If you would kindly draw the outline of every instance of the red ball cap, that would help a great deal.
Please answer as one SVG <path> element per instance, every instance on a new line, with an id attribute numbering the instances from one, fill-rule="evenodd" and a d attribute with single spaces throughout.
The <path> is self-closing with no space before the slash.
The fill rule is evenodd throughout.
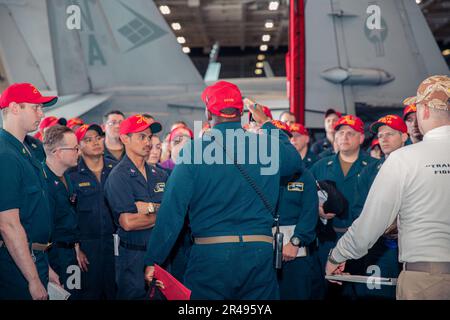
<path id="1" fill-rule="evenodd" d="M 104 136 L 104 133 L 102 129 L 99 125 L 95 124 L 87 125 L 89 124 L 83 124 L 76 130 L 75 134 L 79 143 L 85 136 L 87 132 L 87 131 L 92 130 L 96 131 L 99 135 L 100 136 Z"/>
<path id="2" fill-rule="evenodd" d="M 41 140 L 39 141 L 43 141 L 43 136 L 41 132 L 37 132 L 33 137 L 36 139 Z"/>
<path id="3" fill-rule="evenodd" d="M 179 136 L 189 136 L 191 140 L 192 139 L 194 138 L 194 135 L 192 131 L 188 127 L 182 126 L 183 127 L 178 127 L 172 130 L 169 136 L 169 142 L 174 141 L 172 140 Z"/>
<path id="4" fill-rule="evenodd" d="M 272 120 L 271 123 L 276 127 L 284 132 L 290 137 L 292 137 L 292 135 L 291 131 L 289 127 L 286 123 L 279 120 Z"/>
<path id="5" fill-rule="evenodd" d="M 69 127 L 71 129 L 76 126 L 78 125 L 80 126 L 84 124 L 84 121 L 82 119 L 78 118 L 72 118 L 67 121 L 67 127 Z"/>
<path id="6" fill-rule="evenodd" d="M 376 146 L 378 145 L 379 147 L 379 140 L 377 139 L 373 139 L 371 143 L 371 145 L 370 150 L 371 150 Z"/>
<path id="7" fill-rule="evenodd" d="M 148 128 L 150 128 L 152 134 L 158 133 L 158 132 L 162 131 L 162 125 L 158 122 L 151 119 L 146 118 L 142 115 L 133 115 L 122 122 L 120 126 L 120 134 L 122 135 L 132 133 L 142 132 Z"/>
<path id="8" fill-rule="evenodd" d="M 53 116 L 50 116 L 45 118 L 40 122 L 39 129 L 41 131 L 45 129 L 53 126 L 57 124 L 58 124 L 58 118 L 57 118 Z"/>
<path id="9" fill-rule="evenodd" d="M 301 124 L 297 123 L 295 123 L 290 126 L 291 133 L 297 133 L 297 134 L 309 136 L 309 134 L 305 127 Z"/>
<path id="10" fill-rule="evenodd" d="M 206 88 L 203 92 L 201 97 L 207 108 L 212 114 L 226 118 L 232 118 L 236 115 L 229 115 L 221 113 L 221 110 L 228 108 L 232 108 L 236 109 L 241 113 L 243 109 L 243 102 L 241 93 L 238 87 L 231 83 L 224 81 L 219 81 L 213 85 Z"/>
<path id="11" fill-rule="evenodd" d="M 347 115 L 342 117 L 335 123 L 334 128 L 335 131 L 339 130 L 340 127 L 346 125 L 350 127 L 356 131 L 361 133 L 364 134 L 364 124 L 362 120 L 358 117 L 353 115 Z"/>
<path id="12" fill-rule="evenodd" d="M 395 130 L 405 133 L 407 132 L 407 127 L 405 123 L 402 119 L 402 118 L 396 115 L 388 115 L 379 119 L 375 122 L 371 124 L 370 129 L 371 133 L 377 134 L 380 127 L 386 125 L 390 127 Z"/>
<path id="13" fill-rule="evenodd" d="M 11 102 L 20 103 L 41 104 L 45 107 L 49 107 L 53 105 L 58 101 L 58 97 L 54 96 L 42 96 L 38 89 L 31 84 L 27 83 L 17 83 L 10 86 L 1 94 L 0 99 L 0 109 L 8 108 Z"/>
<path id="14" fill-rule="evenodd" d="M 408 105 L 404 108 L 403 113 L 403 120 L 405 120 L 408 115 L 412 113 L 416 113 L 417 111 L 416 104 L 414 103 L 409 105 Z"/>

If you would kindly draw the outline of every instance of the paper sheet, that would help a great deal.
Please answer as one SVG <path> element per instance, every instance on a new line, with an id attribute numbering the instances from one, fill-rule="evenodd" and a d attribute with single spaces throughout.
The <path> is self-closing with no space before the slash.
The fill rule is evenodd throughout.
<path id="1" fill-rule="evenodd" d="M 331 280 L 347 282 L 361 283 L 368 284 L 376 284 L 392 286 L 396 286 L 397 282 L 397 278 L 392 278 L 376 277 L 372 276 L 350 275 L 328 275 L 324 277 L 328 280 Z"/>
<path id="2" fill-rule="evenodd" d="M 113 234 L 114 244 L 114 254 L 115 256 L 119 256 L 119 250 L 120 236 L 119 238 L 118 234 Z"/>
<path id="3" fill-rule="evenodd" d="M 289 243 L 294 233 L 294 232 L 296 225 L 291 225 L 287 226 L 280 226 L 279 228 L 281 233 L 283 233 L 283 246 Z M 298 254 L 297 252 L 297 257 L 303 257 L 307 256 L 306 248 L 304 247 L 299 247 Z M 272 228 L 272 233 L 275 234 L 275 228 L 276 227 Z"/>
<path id="4" fill-rule="evenodd" d="M 68 300 L 71 294 L 68 292 L 63 288 L 51 282 L 49 282 L 47 287 L 48 297 L 49 295 L 49 300 Z"/>

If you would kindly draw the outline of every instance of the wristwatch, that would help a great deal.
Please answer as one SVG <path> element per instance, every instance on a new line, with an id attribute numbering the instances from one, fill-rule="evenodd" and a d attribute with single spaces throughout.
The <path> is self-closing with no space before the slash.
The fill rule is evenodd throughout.
<path id="1" fill-rule="evenodd" d="M 148 212 L 146 213 L 151 214 L 152 214 L 156 212 L 156 209 L 153 203 L 149 203 L 148 206 L 147 210 Z"/>
<path id="2" fill-rule="evenodd" d="M 333 250 L 332 248 L 329 252 L 327 260 L 333 264 L 335 265 L 339 265 L 341 263 L 337 261 L 332 257 L 332 254 Z"/>
<path id="3" fill-rule="evenodd" d="M 299 246 L 301 241 L 300 238 L 299 238 L 295 236 L 293 236 L 292 238 L 291 236 L 290 243 L 295 246 Z"/>

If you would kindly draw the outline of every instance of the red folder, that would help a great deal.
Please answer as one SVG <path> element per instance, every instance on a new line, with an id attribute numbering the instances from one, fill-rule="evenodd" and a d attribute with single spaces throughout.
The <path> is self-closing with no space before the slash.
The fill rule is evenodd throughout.
<path id="1" fill-rule="evenodd" d="M 161 281 L 165 288 L 163 289 L 159 288 L 162 294 L 169 300 L 190 300 L 191 292 L 192 291 L 187 288 L 168 272 L 159 266 L 155 264 L 154 278 Z"/>

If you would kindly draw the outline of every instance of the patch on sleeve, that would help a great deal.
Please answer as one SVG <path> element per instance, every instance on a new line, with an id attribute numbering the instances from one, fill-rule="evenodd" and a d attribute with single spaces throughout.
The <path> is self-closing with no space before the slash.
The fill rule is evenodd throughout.
<path id="1" fill-rule="evenodd" d="M 303 192 L 304 190 L 304 183 L 302 182 L 289 182 L 287 187 L 288 191 L 297 192 Z"/>

